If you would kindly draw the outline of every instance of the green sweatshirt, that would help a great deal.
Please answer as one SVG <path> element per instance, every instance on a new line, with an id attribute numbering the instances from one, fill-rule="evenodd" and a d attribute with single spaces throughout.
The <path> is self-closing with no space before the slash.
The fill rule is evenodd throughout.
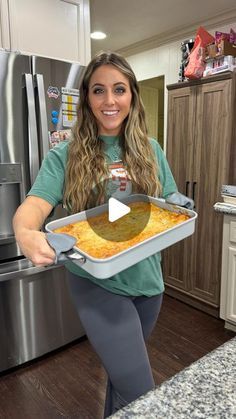
<path id="1" fill-rule="evenodd" d="M 94 277 L 85 271 L 73 262 L 70 261 L 65 264 L 69 271 L 80 276 L 87 278 L 98 285 L 114 293 L 131 296 L 151 296 L 159 294 L 164 291 L 164 286 L 160 262 L 161 262 L 161 253 L 157 253 L 107 279 L 99 279 Z M 68 142 L 63 142 L 58 145 L 49 151 L 43 162 L 34 184 L 28 194 L 29 195 L 40 197 L 48 202 L 54 207 L 63 201 L 63 194 L 65 171 L 67 161 L 68 147 Z M 164 154 L 161 148 L 156 140 L 150 139 L 151 144 L 159 166 L 159 177 L 162 187 L 162 197 L 164 198 L 177 191 L 177 187 Z M 108 166 L 116 159 L 122 158 L 122 153 L 119 147 L 119 137 L 101 136 L 100 140 L 104 142 L 104 152 Z"/>

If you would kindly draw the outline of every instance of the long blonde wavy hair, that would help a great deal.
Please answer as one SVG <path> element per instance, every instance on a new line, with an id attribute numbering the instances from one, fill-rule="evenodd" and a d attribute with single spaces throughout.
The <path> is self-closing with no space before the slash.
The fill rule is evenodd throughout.
<path id="1" fill-rule="evenodd" d="M 161 192 L 161 186 L 158 176 L 158 165 L 152 147 L 148 138 L 144 108 L 140 97 L 139 88 L 136 78 L 130 66 L 124 58 L 117 53 L 107 52 L 101 52 L 95 56 L 86 68 L 80 88 L 80 96 L 79 103 L 77 107 L 77 121 L 73 129 L 73 134 L 72 139 L 69 144 L 65 181 L 64 204 L 71 212 L 75 213 L 100 204 L 104 202 L 106 182 L 102 181 L 109 178 L 109 173 L 105 158 L 103 151 L 103 143 L 99 138 L 98 126 L 90 107 L 88 97 L 90 80 L 93 73 L 98 67 L 109 64 L 114 66 L 128 79 L 132 95 L 130 111 L 128 116 L 123 122 L 121 136 L 123 148 L 123 162 L 131 179 L 137 187 L 135 192 L 141 192 L 151 196 L 159 196 Z"/>

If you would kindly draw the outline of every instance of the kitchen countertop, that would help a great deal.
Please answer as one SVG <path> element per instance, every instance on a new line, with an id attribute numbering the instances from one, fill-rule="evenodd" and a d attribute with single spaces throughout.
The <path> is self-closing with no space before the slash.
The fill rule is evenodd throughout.
<path id="1" fill-rule="evenodd" d="M 217 202 L 214 206 L 215 211 L 225 213 L 225 214 L 236 215 L 236 205 L 225 203 L 227 202 Z"/>
<path id="2" fill-rule="evenodd" d="M 236 417 L 236 336 L 224 344 L 200 359 L 153 390 L 149 392 L 116 413 L 109 418 L 117 419 L 128 419 L 130 418 L 149 419 L 232 419 Z"/>

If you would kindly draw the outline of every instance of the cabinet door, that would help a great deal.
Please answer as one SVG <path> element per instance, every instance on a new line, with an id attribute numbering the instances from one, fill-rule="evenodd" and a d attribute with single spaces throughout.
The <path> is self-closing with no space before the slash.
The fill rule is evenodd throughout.
<path id="1" fill-rule="evenodd" d="M 11 45 L 11 49 L 33 54 L 47 56 L 54 58 L 76 61 L 80 61 L 83 64 L 87 64 L 90 58 L 90 33 L 89 4 L 88 0 L 13 0 L 9 0 L 9 9 Z"/>
<path id="2" fill-rule="evenodd" d="M 187 195 L 191 195 L 193 157 L 193 148 L 196 105 L 196 87 L 186 87 L 184 88 L 169 91 L 168 104 L 168 130 L 167 153 L 167 158 L 178 187 L 179 191 Z M 163 261 L 164 274 L 165 282 L 179 289 L 186 290 L 191 288 L 189 278 L 190 271 L 189 256 L 192 243 L 192 238 L 188 238 L 181 242 L 176 244 L 163 252 L 164 256 Z"/>
<path id="3" fill-rule="evenodd" d="M 167 147 L 167 157 L 180 192 L 190 196 L 194 199 L 198 216 L 195 232 L 191 237 L 171 247 L 164 252 L 164 274 L 165 282 L 171 287 L 184 293 L 193 298 L 208 304 L 215 309 L 219 306 L 219 298 L 221 263 L 222 223 L 222 215 L 214 211 L 213 205 L 221 199 L 220 193 L 222 184 L 228 183 L 230 166 L 230 149 L 232 134 L 232 80 L 228 79 L 176 89 L 169 92 L 168 132 Z"/>
<path id="4" fill-rule="evenodd" d="M 232 79 L 208 83 L 198 86 L 197 95 L 196 121 L 195 132 L 193 175 L 193 193 L 198 215 L 197 229 L 194 235 L 194 247 L 192 253 L 192 262 L 191 293 L 199 298 L 217 305 L 219 304 L 219 297 L 221 262 L 222 226 L 223 222 L 222 215 L 213 211 L 213 206 L 217 201 L 221 200 L 221 186 L 228 182 L 230 162 L 231 126 L 231 87 Z"/>
<path id="5" fill-rule="evenodd" d="M 232 322 L 236 324 L 236 248 L 234 247 L 229 247 L 229 265 L 228 269 L 227 294 L 226 311 L 227 309 L 226 316 L 226 320 L 232 321 Z"/>
<path id="6" fill-rule="evenodd" d="M 8 1 L 6 0 L 0 0 L 0 48 L 6 49 L 10 49 L 10 27 L 9 22 L 8 5 Z"/>

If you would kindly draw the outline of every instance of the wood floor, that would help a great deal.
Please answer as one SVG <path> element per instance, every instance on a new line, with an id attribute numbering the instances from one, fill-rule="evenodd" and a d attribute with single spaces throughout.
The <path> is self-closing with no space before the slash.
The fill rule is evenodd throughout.
<path id="1" fill-rule="evenodd" d="M 82 339 L 61 349 L 0 376 L 0 419 L 52 419 L 57 418 L 98 419 L 102 418 L 106 376 L 100 361 L 93 350 L 87 339 Z M 160 316 L 154 331 L 148 343 L 148 350 L 156 384 L 159 384 L 234 336 L 235 333 L 224 329 L 224 322 L 172 298 L 165 296 Z"/>

